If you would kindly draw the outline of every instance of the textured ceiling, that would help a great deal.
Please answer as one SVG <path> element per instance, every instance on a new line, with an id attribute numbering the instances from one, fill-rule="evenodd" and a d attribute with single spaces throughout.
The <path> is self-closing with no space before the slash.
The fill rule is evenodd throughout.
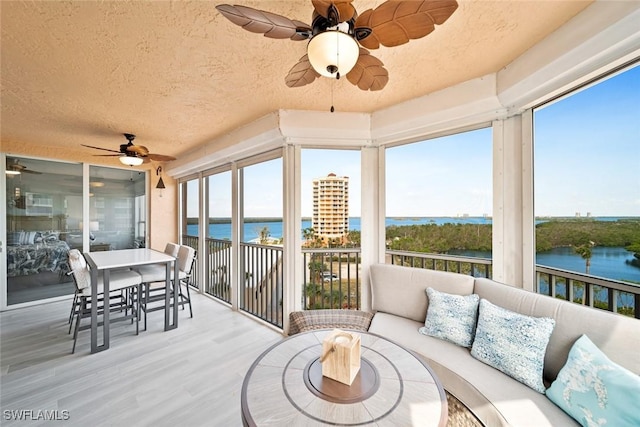
<path id="1" fill-rule="evenodd" d="M 218 1 L 4 1 L 0 2 L 1 24 L 1 138 L 4 152 L 23 145 L 45 146 L 49 153 L 77 147 L 88 155 L 95 152 L 78 145 L 85 144 L 117 149 L 125 141 L 120 133 L 127 132 L 138 134 L 136 142 L 149 148 L 151 152 L 179 156 L 190 148 L 204 143 L 278 109 L 328 110 L 333 102 L 337 111 L 372 112 L 474 78 L 499 70 L 585 8 L 591 1 L 459 1 L 459 8 L 450 19 L 428 36 L 397 47 L 372 50 L 372 54 L 382 60 L 389 72 L 390 81 L 382 91 L 365 93 L 344 79 L 338 81 L 321 78 L 303 88 L 288 88 L 283 81 L 286 74 L 305 52 L 307 42 L 269 39 L 234 26 L 214 9 Z M 261 1 L 237 0 L 240 4 L 310 23 L 312 10 L 310 1 Z M 360 13 L 383 2 L 354 0 L 353 4 Z"/>

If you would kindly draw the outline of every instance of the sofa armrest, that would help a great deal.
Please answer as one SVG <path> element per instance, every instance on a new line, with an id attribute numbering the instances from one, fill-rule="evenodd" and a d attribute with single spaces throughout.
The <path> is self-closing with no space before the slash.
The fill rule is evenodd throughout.
<path id="1" fill-rule="evenodd" d="M 367 312 L 356 310 L 332 309 L 322 309 L 320 310 L 311 310 L 297 311 L 290 313 L 289 335 L 293 335 L 302 332 L 320 329 L 337 328 L 367 331 L 373 317 L 374 313 Z"/>

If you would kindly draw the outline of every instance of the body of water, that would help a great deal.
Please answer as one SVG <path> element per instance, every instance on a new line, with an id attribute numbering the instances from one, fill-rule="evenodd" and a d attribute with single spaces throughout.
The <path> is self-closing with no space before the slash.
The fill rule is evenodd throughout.
<path id="1" fill-rule="evenodd" d="M 589 275 L 616 280 L 621 280 L 640 283 L 640 261 L 635 259 L 632 253 L 621 247 L 597 247 L 592 248 L 592 255 Z M 536 254 L 536 264 L 547 266 L 579 273 L 586 273 L 586 261 L 570 247 L 559 247 L 549 251 L 541 252 Z M 451 251 L 451 255 L 456 255 L 485 258 L 491 259 L 491 253 L 482 251 Z"/>
<path id="2" fill-rule="evenodd" d="M 640 262 L 636 260 L 631 252 L 619 247 L 594 247 L 592 251 L 590 274 L 599 277 L 640 283 Z M 564 247 L 536 254 L 536 263 L 542 265 L 581 273 L 585 273 L 585 260 L 575 253 L 572 248 Z M 446 223 L 461 224 L 491 224 L 491 218 L 477 217 L 422 217 L 420 218 L 386 218 L 386 226 L 399 226 L 429 224 L 441 225 Z M 248 242 L 257 238 L 260 231 L 265 227 L 269 228 L 270 236 L 274 238 L 281 238 L 283 234 L 283 221 L 244 223 L 244 241 Z M 231 223 L 217 223 L 209 225 L 209 237 L 217 239 L 231 239 Z M 474 251 L 457 251 L 453 254 L 487 258 L 491 258 L 491 253 Z M 349 229 L 360 230 L 360 217 L 351 217 Z M 198 236 L 198 225 L 192 224 L 186 228 L 189 235 Z M 304 220 L 301 225 L 301 229 L 310 228 L 311 220 Z M 598 220 L 613 221 L 619 219 L 614 217 L 598 218 Z"/>
<path id="3" fill-rule="evenodd" d="M 446 223 L 457 224 L 492 224 L 491 218 L 477 217 L 435 217 L 403 218 L 391 217 L 386 219 L 385 226 L 401 226 L 431 224 L 442 225 Z M 244 241 L 250 241 L 255 239 L 259 236 L 259 232 L 265 227 L 269 228 L 270 236 L 274 238 L 281 238 L 283 235 L 283 225 L 282 221 L 267 221 L 263 222 L 248 222 L 244 224 Z M 209 237 L 217 239 L 231 239 L 231 222 L 215 223 L 209 224 Z M 349 230 L 361 230 L 361 217 L 351 217 L 349 220 Z M 198 234 L 198 225 L 190 223 L 187 227 L 187 234 L 197 236 Z M 301 223 L 301 229 L 311 228 L 311 220 L 303 220 Z"/>

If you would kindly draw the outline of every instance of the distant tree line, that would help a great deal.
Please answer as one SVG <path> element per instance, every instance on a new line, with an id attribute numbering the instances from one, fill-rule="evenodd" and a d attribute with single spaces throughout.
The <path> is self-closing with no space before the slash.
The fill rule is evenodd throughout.
<path id="1" fill-rule="evenodd" d="M 453 224 L 447 223 L 442 225 L 432 224 L 397 226 L 387 226 L 386 232 L 387 247 L 390 249 L 434 253 L 446 253 L 452 250 L 490 251 L 492 247 L 492 228 L 490 224 Z"/>
<path id="2" fill-rule="evenodd" d="M 640 219 L 626 219 L 615 221 L 586 220 L 552 220 L 538 224 L 536 228 L 536 252 L 543 252 L 558 247 L 591 247 L 595 246 L 616 247 L 623 247 L 640 257 Z M 393 226 L 387 227 L 386 232 L 387 247 L 390 249 L 434 253 L 445 253 L 454 250 L 492 251 L 492 224 L 425 224 L 423 225 Z"/>
<path id="3" fill-rule="evenodd" d="M 563 246 L 579 246 L 584 245 L 611 247 L 624 247 L 633 252 L 638 252 L 632 249 L 636 245 L 640 245 L 640 220 L 626 219 L 615 221 L 600 221 L 586 219 L 582 220 L 553 220 L 538 224 L 536 228 L 536 250 L 540 252 Z"/>

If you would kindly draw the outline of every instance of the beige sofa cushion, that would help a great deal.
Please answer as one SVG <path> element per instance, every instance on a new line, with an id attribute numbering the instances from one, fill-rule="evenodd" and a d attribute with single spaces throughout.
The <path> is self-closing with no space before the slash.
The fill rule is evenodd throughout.
<path id="1" fill-rule="evenodd" d="M 557 321 L 550 339 L 545 356 L 544 376 L 548 386 L 555 378 L 565 363 L 572 345 L 582 334 L 586 334 L 594 344 L 614 362 L 623 366 L 636 374 L 640 374 L 640 358 L 637 351 L 640 346 L 640 320 L 572 303 L 501 284 L 491 280 L 478 278 L 475 284 L 474 292 L 493 303 L 507 309 L 531 316 L 542 317 L 551 317 Z"/>
<path id="2" fill-rule="evenodd" d="M 371 266 L 372 310 L 393 314 L 424 323 L 428 305 L 428 301 L 425 288 L 430 287 L 436 290 L 452 294 L 468 295 L 473 293 L 474 283 L 474 278 L 466 275 L 416 268 L 412 268 L 383 264 L 376 264 Z"/>
<path id="3" fill-rule="evenodd" d="M 439 339 L 422 335 L 418 332 L 421 322 L 415 321 L 384 313 L 377 312 L 368 331 L 385 337 L 423 356 L 439 378 L 444 388 L 460 400 L 488 426 L 506 426 L 510 425 L 523 426 L 578 426 L 576 422 L 542 394 L 537 392 L 493 368 L 471 357 L 469 350 Z"/>

